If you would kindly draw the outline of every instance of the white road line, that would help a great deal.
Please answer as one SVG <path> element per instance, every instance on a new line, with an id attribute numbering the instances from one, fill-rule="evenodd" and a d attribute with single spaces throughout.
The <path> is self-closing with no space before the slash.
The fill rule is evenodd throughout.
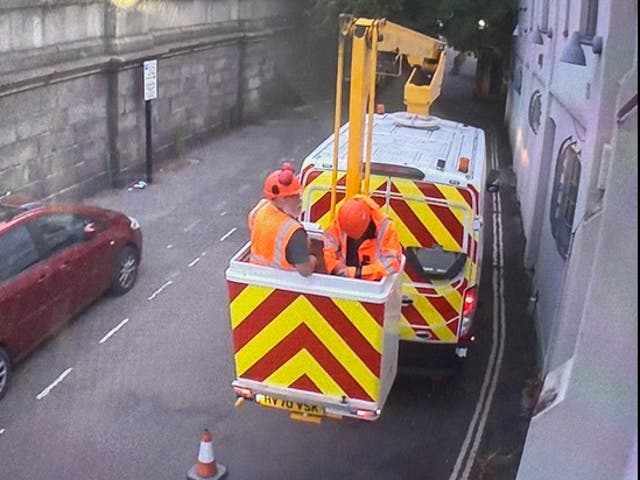
<path id="1" fill-rule="evenodd" d="M 474 463 L 490 410 L 501 368 L 504 350 L 505 336 L 505 306 L 503 284 L 501 276 L 499 272 L 494 272 L 494 316 L 499 318 L 500 322 L 497 358 L 482 416 L 476 434 L 462 477 L 463 480 L 468 479 L 469 474 Z M 494 215 L 498 229 L 495 234 L 498 238 L 499 252 L 502 252 L 502 227 L 499 215 L 495 214 Z"/>
<path id="2" fill-rule="evenodd" d="M 502 270 L 503 248 L 501 214 L 501 202 L 498 194 L 492 195 L 493 244 L 492 253 L 494 270 L 493 275 L 493 329 L 491 350 L 477 405 L 453 471 L 449 479 L 453 480 L 457 479 L 468 451 L 469 445 L 473 441 L 471 450 L 461 478 L 466 479 L 474 462 L 495 392 L 497 381 L 501 367 L 505 338 L 504 330 L 505 326 L 505 306 L 502 284 Z M 492 137 L 490 164 L 497 167 L 497 141 L 495 133 Z"/>
<path id="3" fill-rule="evenodd" d="M 497 339 L 497 326 L 496 305 L 494 302 L 493 329 L 492 345 L 487 367 L 481 388 L 479 399 L 477 404 L 464 441 L 457 459 L 454 469 L 448 480 L 457 480 L 459 472 L 461 468 L 474 432 L 484 404 L 486 393 L 490 380 L 493 369 L 494 359 L 496 355 Z"/>
<path id="4" fill-rule="evenodd" d="M 126 318 L 123 320 L 105 335 L 99 342 L 99 344 L 101 344 L 105 343 L 108 339 L 125 325 L 129 320 L 129 318 Z"/>
<path id="5" fill-rule="evenodd" d="M 198 219 L 188 226 L 183 229 L 184 232 L 188 232 L 189 231 L 197 225 L 202 221 L 202 219 Z"/>
<path id="6" fill-rule="evenodd" d="M 68 368 L 53 382 L 40 393 L 36 396 L 36 400 L 40 400 L 47 396 L 73 369 L 72 368 Z"/>
<path id="7" fill-rule="evenodd" d="M 237 230 L 237 227 L 233 227 L 231 230 L 224 235 L 220 239 L 221 243 L 223 241 L 231 235 Z"/>
<path id="8" fill-rule="evenodd" d="M 491 137 L 492 142 L 490 143 L 492 143 L 491 147 L 492 147 L 491 157 L 490 162 L 491 160 L 491 167 L 494 169 L 498 169 L 499 167 L 498 157 L 496 151 L 497 153 L 497 134 L 493 131 Z"/>
<path id="9" fill-rule="evenodd" d="M 188 264 L 188 267 L 192 267 L 197 264 L 200 260 L 200 257 L 197 257 Z"/>
<path id="10" fill-rule="evenodd" d="M 152 300 L 161 292 L 167 287 L 173 283 L 173 282 L 171 279 L 164 284 L 149 297 L 148 296 L 148 300 Z"/>

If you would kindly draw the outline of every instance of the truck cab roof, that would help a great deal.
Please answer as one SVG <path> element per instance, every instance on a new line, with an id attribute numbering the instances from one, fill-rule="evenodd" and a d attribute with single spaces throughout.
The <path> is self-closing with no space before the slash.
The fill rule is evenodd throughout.
<path id="1" fill-rule="evenodd" d="M 460 186 L 471 184 L 477 187 L 481 185 L 484 174 L 484 132 L 478 128 L 433 116 L 416 115 L 405 112 L 374 114 L 374 125 L 371 173 L 410 178 L 414 180 Z M 312 163 L 317 167 L 323 169 L 331 169 L 332 165 L 334 135 L 331 135 L 306 158 L 305 165 Z M 347 167 L 347 150 L 349 123 L 345 123 L 340 129 L 338 169 L 344 171 Z"/>

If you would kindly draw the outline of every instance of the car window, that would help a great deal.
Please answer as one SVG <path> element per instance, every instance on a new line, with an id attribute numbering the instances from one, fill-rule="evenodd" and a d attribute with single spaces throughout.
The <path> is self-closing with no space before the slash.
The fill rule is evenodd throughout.
<path id="1" fill-rule="evenodd" d="M 0 236 L 0 282 L 8 279 L 23 271 L 38 261 L 39 257 L 35 244 L 29 232 L 25 226 L 20 226 L 11 230 Z"/>
<path id="2" fill-rule="evenodd" d="M 50 255 L 70 246 L 83 241 L 84 237 L 83 228 L 92 221 L 88 218 L 68 213 L 58 213 L 56 214 L 44 215 L 35 220 L 35 225 L 41 236 L 46 256 Z"/>

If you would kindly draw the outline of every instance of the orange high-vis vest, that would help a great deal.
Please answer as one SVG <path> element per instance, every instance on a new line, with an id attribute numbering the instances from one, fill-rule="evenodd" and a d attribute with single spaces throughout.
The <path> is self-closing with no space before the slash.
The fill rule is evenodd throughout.
<path id="1" fill-rule="evenodd" d="M 251 211 L 248 218 L 248 223 L 251 234 L 251 249 L 250 262 L 257 264 L 285 270 L 295 270 L 295 266 L 289 263 L 286 258 L 286 248 L 292 236 L 297 230 L 303 228 L 300 222 L 280 210 L 270 201 L 263 198 Z"/>
<path id="2" fill-rule="evenodd" d="M 359 196 L 364 198 L 371 211 L 371 217 L 375 225 L 376 238 L 363 240 L 358 249 L 358 256 L 361 267 L 361 278 L 371 280 L 378 280 L 387 275 L 400 271 L 402 250 L 397 232 L 390 218 L 382 212 L 379 206 L 367 196 Z M 356 268 L 346 266 L 347 250 L 347 235 L 341 230 L 337 215 L 324 233 L 324 255 L 327 271 L 339 275 L 355 278 Z M 361 265 L 366 256 L 369 260 L 367 264 Z"/>

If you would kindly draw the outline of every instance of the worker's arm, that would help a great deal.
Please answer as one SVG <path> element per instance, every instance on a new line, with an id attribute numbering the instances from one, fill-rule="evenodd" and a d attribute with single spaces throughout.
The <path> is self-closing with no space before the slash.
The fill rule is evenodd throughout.
<path id="1" fill-rule="evenodd" d="M 303 263 L 298 263 L 294 264 L 295 268 L 301 275 L 306 277 L 311 275 L 315 271 L 318 260 L 316 256 L 312 254 L 309 254 L 308 257 L 309 260 Z"/>
<path id="2" fill-rule="evenodd" d="M 347 272 L 346 262 L 342 255 L 337 225 L 337 221 L 335 220 L 325 231 L 323 236 L 324 244 L 323 252 L 324 260 L 327 272 L 331 274 L 346 276 Z"/>
<path id="3" fill-rule="evenodd" d="M 301 228 L 293 234 L 286 248 L 286 257 L 288 262 L 292 264 L 301 275 L 306 277 L 312 274 L 316 268 L 318 260 L 316 256 L 309 253 L 309 243 L 306 231 L 302 228 Z"/>
<path id="4" fill-rule="evenodd" d="M 392 222 L 389 219 L 383 226 L 377 240 L 380 244 L 380 255 L 369 264 L 361 266 L 360 268 L 352 267 L 347 267 L 347 276 L 354 278 L 360 278 L 370 280 L 378 280 L 386 276 L 400 271 L 402 247 L 399 241 L 398 235 Z"/>

